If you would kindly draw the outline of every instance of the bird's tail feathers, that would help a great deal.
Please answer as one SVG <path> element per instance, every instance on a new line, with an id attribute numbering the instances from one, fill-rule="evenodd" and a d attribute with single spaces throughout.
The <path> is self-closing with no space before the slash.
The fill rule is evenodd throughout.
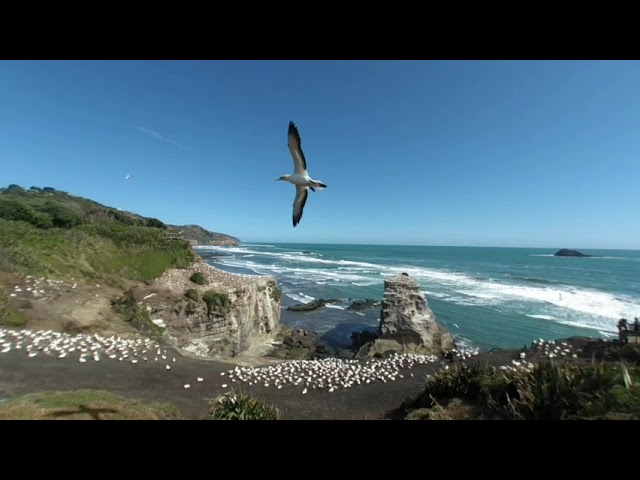
<path id="1" fill-rule="evenodd" d="M 312 185 L 315 190 L 321 190 L 327 188 L 327 185 L 319 181 L 314 181 L 313 180 Z"/>

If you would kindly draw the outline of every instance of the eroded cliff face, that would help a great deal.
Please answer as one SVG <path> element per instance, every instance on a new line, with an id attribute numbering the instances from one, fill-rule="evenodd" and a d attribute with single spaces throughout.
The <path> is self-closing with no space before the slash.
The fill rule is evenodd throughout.
<path id="1" fill-rule="evenodd" d="M 406 274 L 402 274 L 385 280 L 385 290 L 381 308 L 379 335 L 377 339 L 364 345 L 358 352 L 358 356 L 372 356 L 389 352 L 440 355 L 445 351 L 454 348 L 454 339 L 448 330 L 438 322 L 417 282 Z"/>
<path id="2" fill-rule="evenodd" d="M 235 275 L 213 268 L 200 259 L 191 268 L 182 270 L 176 269 L 167 272 L 153 284 L 153 293 L 147 295 L 141 301 L 149 313 L 151 321 L 163 328 L 165 338 L 175 346 L 198 356 L 213 357 L 226 357 L 235 355 L 258 344 L 273 341 L 280 321 L 280 292 L 275 279 L 271 277 Z M 191 281 L 190 277 L 197 272 L 203 275 L 206 284 L 199 285 Z"/>

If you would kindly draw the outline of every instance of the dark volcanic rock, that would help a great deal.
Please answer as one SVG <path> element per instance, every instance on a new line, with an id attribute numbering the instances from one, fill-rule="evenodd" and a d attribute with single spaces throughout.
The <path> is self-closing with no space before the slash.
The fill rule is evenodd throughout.
<path id="1" fill-rule="evenodd" d="M 373 342 L 375 340 L 379 337 L 378 333 L 367 330 L 357 332 L 353 332 L 351 336 L 352 343 L 351 348 L 355 353 L 364 345 L 369 342 Z"/>
<path id="2" fill-rule="evenodd" d="M 320 342 L 316 334 L 312 332 L 300 329 L 294 329 L 281 325 L 278 337 L 282 342 L 273 354 L 276 358 L 303 360 L 318 358 L 325 358 L 335 356 L 336 352 L 330 347 Z"/>
<path id="3" fill-rule="evenodd" d="M 327 303 L 322 299 L 315 299 L 307 303 L 300 303 L 288 306 L 286 310 L 293 311 L 312 311 L 322 307 Z"/>
<path id="4" fill-rule="evenodd" d="M 338 301 L 334 299 L 315 299 L 307 303 L 300 303 L 288 306 L 286 310 L 293 311 L 303 312 L 312 311 L 324 307 L 328 303 L 332 303 Z"/>
<path id="5" fill-rule="evenodd" d="M 560 250 L 553 255 L 555 256 L 576 257 L 589 257 L 590 255 L 583 254 L 583 253 L 576 250 L 568 249 L 562 249 Z"/>
<path id="6" fill-rule="evenodd" d="M 376 306 L 380 304 L 380 302 L 373 299 L 367 299 L 363 300 L 354 300 L 351 305 L 346 308 L 349 310 L 364 310 Z"/>

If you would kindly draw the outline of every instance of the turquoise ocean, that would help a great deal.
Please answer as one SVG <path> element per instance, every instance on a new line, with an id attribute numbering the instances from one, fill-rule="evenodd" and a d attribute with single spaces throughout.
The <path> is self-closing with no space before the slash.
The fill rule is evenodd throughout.
<path id="1" fill-rule="evenodd" d="M 482 349 L 501 348 L 519 348 L 537 338 L 552 339 L 574 336 L 609 337 L 616 335 L 618 319 L 640 317 L 640 251 L 578 249 L 594 257 L 554 257 L 556 249 L 522 248 L 351 245 L 315 244 L 244 243 L 234 247 L 198 247 L 198 251 L 217 254 L 206 260 L 209 264 L 234 273 L 275 276 L 283 290 L 281 323 L 316 332 L 326 342 L 333 345 L 347 345 L 352 332 L 365 329 L 375 330 L 379 322 L 380 306 L 359 312 L 346 309 L 352 299 L 382 299 L 385 277 L 406 272 L 418 282 L 438 320 L 450 329 L 459 344 Z M 337 300 L 322 309 L 306 313 L 286 311 L 286 306 L 316 298 Z"/>

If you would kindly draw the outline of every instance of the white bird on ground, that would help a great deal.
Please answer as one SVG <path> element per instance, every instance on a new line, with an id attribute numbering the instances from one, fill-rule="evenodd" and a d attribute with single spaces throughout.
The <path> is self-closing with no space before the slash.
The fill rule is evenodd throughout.
<path id="1" fill-rule="evenodd" d="M 314 192 L 328 187 L 327 185 L 317 180 L 312 179 L 307 172 L 307 166 L 305 157 L 301 147 L 301 139 L 297 128 L 294 123 L 290 121 L 288 129 L 288 146 L 294 162 L 294 175 L 282 175 L 275 181 L 286 181 L 296 186 L 296 194 L 293 205 L 293 226 L 296 227 L 300 222 L 307 199 L 308 195 L 308 188 Z"/>

